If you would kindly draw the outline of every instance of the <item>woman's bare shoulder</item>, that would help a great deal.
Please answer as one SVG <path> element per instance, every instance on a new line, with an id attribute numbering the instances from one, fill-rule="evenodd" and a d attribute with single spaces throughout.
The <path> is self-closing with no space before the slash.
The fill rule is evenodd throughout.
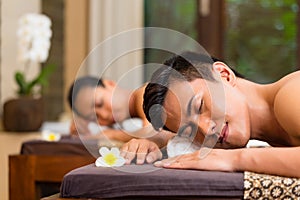
<path id="1" fill-rule="evenodd" d="M 295 72 L 285 77 L 279 81 L 279 87 L 280 87 L 277 92 L 274 99 L 274 113 L 278 121 L 285 130 L 291 135 L 296 136 L 300 138 L 300 102 L 299 104 L 300 96 L 300 72 Z"/>

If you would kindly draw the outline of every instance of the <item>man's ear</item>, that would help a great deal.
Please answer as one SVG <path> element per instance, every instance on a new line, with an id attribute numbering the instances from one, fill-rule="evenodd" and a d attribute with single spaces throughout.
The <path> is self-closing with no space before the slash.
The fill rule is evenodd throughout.
<path id="1" fill-rule="evenodd" d="M 225 63 L 221 62 L 217 61 L 219 62 L 214 62 L 213 67 L 213 71 L 219 74 L 222 79 L 222 80 L 226 81 L 232 85 L 234 86 L 236 82 L 236 77 L 234 73 Z"/>

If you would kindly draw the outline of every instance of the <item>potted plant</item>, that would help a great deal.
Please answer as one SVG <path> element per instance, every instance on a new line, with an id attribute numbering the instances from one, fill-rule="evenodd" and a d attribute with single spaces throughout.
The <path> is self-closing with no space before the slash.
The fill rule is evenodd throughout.
<path id="1" fill-rule="evenodd" d="M 6 131 L 36 131 L 41 127 L 43 120 L 43 102 L 41 96 L 41 87 L 47 85 L 48 78 L 55 68 L 55 65 L 52 64 L 42 67 L 37 76 L 29 80 L 26 77 L 31 65 L 38 65 L 45 62 L 47 60 L 50 47 L 50 39 L 52 35 L 51 26 L 51 20 L 46 15 L 33 13 L 29 13 L 22 16 L 19 20 L 19 25 L 17 33 L 18 39 L 18 51 L 19 59 L 24 66 L 24 71 L 17 71 L 14 78 L 18 86 L 17 98 L 11 99 L 5 102 L 3 108 L 3 124 Z"/>

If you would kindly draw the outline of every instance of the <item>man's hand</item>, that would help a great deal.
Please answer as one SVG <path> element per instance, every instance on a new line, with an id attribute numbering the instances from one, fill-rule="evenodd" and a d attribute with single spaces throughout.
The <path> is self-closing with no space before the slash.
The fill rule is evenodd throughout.
<path id="1" fill-rule="evenodd" d="M 237 162 L 240 162 L 238 158 L 239 153 L 241 149 L 231 150 L 203 148 L 199 150 L 192 153 L 187 154 L 174 157 L 155 162 L 154 165 L 157 167 L 171 168 L 184 169 L 211 170 L 212 171 L 236 171 Z"/>
<path id="2" fill-rule="evenodd" d="M 136 157 L 136 164 L 145 164 L 145 160 L 148 163 L 153 163 L 153 162 L 162 158 L 162 153 L 157 145 L 153 142 L 147 139 L 131 139 L 131 140 L 123 145 L 121 149 L 121 156 L 125 158 L 126 160 L 126 164 L 130 164 L 135 157 Z"/>

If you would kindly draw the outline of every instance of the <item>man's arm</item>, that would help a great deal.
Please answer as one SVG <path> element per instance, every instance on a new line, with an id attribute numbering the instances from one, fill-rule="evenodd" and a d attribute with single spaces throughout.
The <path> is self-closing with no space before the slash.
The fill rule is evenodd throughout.
<path id="1" fill-rule="evenodd" d="M 276 148 L 270 147 L 272 148 L 256 148 L 242 149 L 238 156 L 240 161 L 237 165 L 236 169 L 242 171 L 252 171 L 260 173 L 273 174 L 282 176 L 295 177 L 300 178 L 300 169 L 299 171 L 300 163 L 300 147 L 294 147 Z"/>
<path id="2" fill-rule="evenodd" d="M 290 80 L 283 85 L 277 93 L 274 100 L 274 114 L 278 122 L 285 131 L 289 138 L 292 146 L 300 146 L 300 125 L 299 121 L 300 117 L 300 106 L 299 102 L 300 96 L 300 90 L 299 86 L 300 82 L 300 73 L 297 73 L 298 76 L 294 76 L 294 78 L 290 78 Z"/>
<path id="3" fill-rule="evenodd" d="M 299 169 L 300 163 L 300 147 L 287 147 L 283 148 L 279 147 L 269 147 L 265 148 L 252 148 L 232 149 L 228 150 L 222 149 L 211 149 L 211 152 L 201 159 L 201 149 L 193 153 L 184 155 L 169 159 L 162 160 L 155 163 L 155 166 L 160 167 L 171 168 L 190 169 L 194 169 L 216 171 L 226 171 L 230 172 L 237 171 L 253 171 L 251 172 L 270 174 L 291 177 L 296 177 L 300 178 L 300 173 Z"/>

